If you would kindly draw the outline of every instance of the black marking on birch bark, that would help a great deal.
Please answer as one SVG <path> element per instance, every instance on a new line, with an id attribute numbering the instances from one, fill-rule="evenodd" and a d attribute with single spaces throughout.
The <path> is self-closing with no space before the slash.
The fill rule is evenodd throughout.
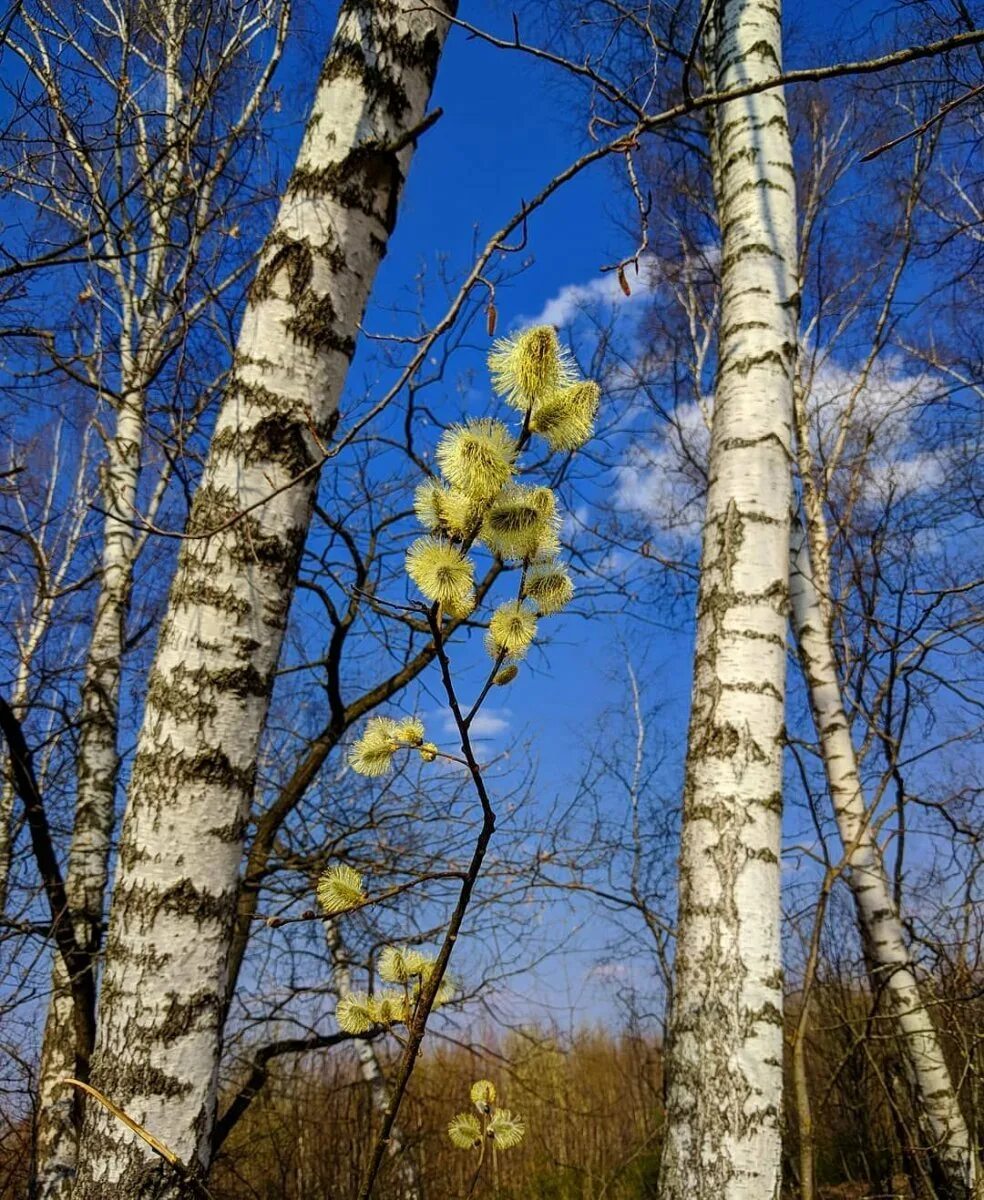
<path id="1" fill-rule="evenodd" d="M 398 197 L 403 181 L 398 155 L 393 151 L 371 145 L 353 148 L 342 160 L 316 167 L 298 163 L 289 181 L 287 193 L 311 198 L 330 197 L 344 208 L 356 210 L 381 221 L 387 233 L 391 233 L 395 223 Z"/>
<path id="2" fill-rule="evenodd" d="M 410 104 L 401 80 L 408 71 L 418 70 L 423 74 L 429 91 L 435 77 L 442 40 L 432 28 L 420 38 L 408 33 L 398 36 L 381 23 L 381 18 L 391 23 L 396 15 L 395 5 L 377 2 L 370 3 L 354 1 L 345 8 L 361 14 L 363 24 L 370 26 L 372 44 L 380 49 L 375 62 L 370 64 L 360 44 L 339 37 L 321 72 L 321 82 L 328 83 L 337 78 L 347 77 L 356 80 L 375 105 L 383 105 L 392 118 L 399 120 L 409 110 Z M 448 5 L 452 15 L 458 5 Z"/>
<path id="3" fill-rule="evenodd" d="M 214 893 L 194 885 L 191 880 L 184 878 L 166 887 L 144 882 L 129 884 L 125 893 L 131 909 L 140 915 L 141 920 L 153 921 L 162 913 L 172 915 L 192 917 L 197 925 L 227 921 L 236 898 L 230 893 Z M 170 954 L 165 953 L 158 956 L 160 962 L 170 961 Z"/>
<path id="4" fill-rule="evenodd" d="M 241 507 L 235 494 L 227 488 L 218 486 L 205 479 L 199 486 L 195 494 L 187 524 L 187 533 L 193 538 L 197 538 L 218 528 L 238 515 Z M 179 566 L 192 565 L 202 552 L 193 542 L 186 542 L 182 548 Z"/>
<path id="5" fill-rule="evenodd" d="M 785 193 L 787 190 L 784 186 L 766 178 L 747 182 L 738 187 L 733 193 L 734 197 L 749 193 L 753 193 L 763 190 L 770 190 Z"/>
<path id="6" fill-rule="evenodd" d="M 186 1036 L 203 1025 L 214 1026 L 221 1010 L 220 998 L 213 989 L 202 989 L 181 1001 L 172 995 L 168 998 L 164 1019 L 156 1027 L 157 1037 L 166 1045 Z"/>
<path id="7" fill-rule="evenodd" d="M 133 773 L 137 781 L 136 785 L 146 789 L 149 795 L 159 793 L 169 785 L 184 785 L 194 783 L 223 786 L 231 789 L 240 790 L 252 787 L 256 770 L 255 764 L 245 768 L 234 767 L 219 747 L 213 747 L 191 754 L 168 747 L 158 747 L 150 754 L 137 753 Z"/>
<path id="8" fill-rule="evenodd" d="M 785 648 L 786 640 L 778 635 L 750 629 L 730 629 L 725 631 L 727 636 L 735 640 L 760 641 L 779 647 Z M 734 684 L 728 685 L 733 690 L 741 690 L 744 685 Z"/>
<path id="9" fill-rule="evenodd" d="M 779 57 L 773 45 L 769 41 L 761 40 L 756 42 L 751 46 L 743 57 L 743 61 L 752 54 L 758 54 L 763 60 L 771 62 L 775 68 L 777 74 L 781 73 L 781 65 Z"/>
<path id="10" fill-rule="evenodd" d="M 310 285 L 313 272 L 313 256 L 309 242 L 290 240 L 283 237 L 274 242 L 275 250 L 261 265 L 248 293 L 249 302 L 255 305 L 277 294 L 278 279 L 282 273 L 287 284 L 286 299 L 295 304 Z"/>
<path id="11" fill-rule="evenodd" d="M 731 152 L 731 153 L 724 162 L 721 169 L 726 172 L 732 169 L 742 162 L 755 163 L 759 159 L 760 150 L 756 147 L 743 146 L 742 148 Z M 738 194 L 739 189 L 734 189 L 729 193 L 733 196 Z"/>
<path id="12" fill-rule="evenodd" d="M 724 361 L 727 369 L 741 375 L 747 375 L 751 372 L 770 363 L 780 367 L 784 374 L 789 374 L 790 358 L 779 350 L 771 349 L 755 355 L 746 355 L 740 358 L 727 356 Z"/>
<path id="13" fill-rule="evenodd" d="M 750 450 L 756 446 L 760 446 L 773 441 L 792 462 L 789 445 L 773 430 L 763 434 L 761 438 L 725 438 L 720 444 L 722 450 Z M 749 519 L 754 521 L 759 517 L 762 524 L 775 524 L 779 522 L 775 517 L 770 517 L 763 514 L 752 514 Z"/>
<path id="14" fill-rule="evenodd" d="M 223 826 L 213 826 L 206 831 L 207 835 L 220 842 L 231 844 L 239 842 L 245 836 L 248 825 L 247 817 L 243 816 L 237 818 Z"/>
<path id="15" fill-rule="evenodd" d="M 358 81 L 363 91 L 378 106 L 382 104 L 393 118 L 400 119 L 410 107 L 405 89 L 391 71 L 369 63 L 360 45 L 351 41 L 339 41 L 326 62 L 321 75 L 320 84 L 329 84 L 338 78 L 349 78 Z"/>
<path id="16" fill-rule="evenodd" d="M 719 135 L 722 143 L 726 142 L 730 136 L 740 130 L 744 132 L 748 130 L 761 131 L 772 128 L 779 129 L 784 135 L 788 136 L 790 131 L 787 118 L 782 112 L 778 112 L 763 120 L 757 120 L 748 115 L 740 115 L 724 124 Z M 769 164 L 790 172 L 795 176 L 795 172 L 788 163 L 782 161 L 768 160 Z"/>
<path id="17" fill-rule="evenodd" d="M 171 1099 L 181 1098 L 189 1092 L 189 1084 L 166 1072 L 159 1070 L 147 1062 L 137 1062 L 122 1060 L 114 1060 L 99 1064 L 99 1075 L 104 1084 L 107 1096 L 112 1094 L 115 1102 L 125 1109 L 128 1102 L 136 1095 L 147 1095 Z M 115 1146 L 115 1139 L 109 1136 L 109 1144 Z M 113 1194 L 125 1196 L 125 1192 Z"/>
<path id="18" fill-rule="evenodd" d="M 755 319 L 746 319 L 741 321 L 734 322 L 727 325 L 721 324 L 719 334 L 722 343 L 728 340 L 740 331 L 756 329 L 757 330 L 770 329 L 771 325 L 767 322 Z M 761 293 L 766 289 L 756 289 Z"/>
<path id="19" fill-rule="evenodd" d="M 182 577 L 176 579 L 170 598 L 173 607 L 190 608 L 206 606 L 229 615 L 241 618 L 248 615 L 252 607 L 249 601 L 237 596 L 231 586 L 223 589 L 217 587 L 206 578 Z"/>
<path id="20" fill-rule="evenodd" d="M 297 475 L 311 467 L 321 457 L 310 432 L 310 415 L 306 412 L 298 413 L 296 406 L 289 412 L 283 404 L 279 409 L 268 413 L 253 423 L 245 423 L 241 426 L 224 428 L 213 437 L 213 445 L 219 453 L 225 452 L 247 467 L 271 464 L 281 464 L 290 475 Z M 284 323 L 297 337 L 292 318 Z"/>
<path id="21" fill-rule="evenodd" d="M 753 255 L 769 258 L 779 259 L 781 255 L 766 243 L 749 242 L 744 244 L 738 249 L 722 256 L 721 264 L 722 276 L 726 276 L 731 271 L 743 260 Z"/>
<path id="22" fill-rule="evenodd" d="M 170 675 L 165 675 L 156 668 L 151 672 L 147 695 L 147 704 L 157 712 L 167 714 L 179 721 L 197 724 L 200 729 L 218 713 L 214 702 L 209 702 L 202 693 L 200 679 L 185 686 L 186 673 L 183 664 L 179 664 Z"/>
<path id="23" fill-rule="evenodd" d="M 339 334 L 336 329 L 337 314 L 330 295 L 318 295 L 309 290 L 296 304 L 294 313 L 284 321 L 285 329 L 301 344 L 320 353 L 335 351 L 350 361 L 355 351 L 355 341 L 352 336 Z"/>

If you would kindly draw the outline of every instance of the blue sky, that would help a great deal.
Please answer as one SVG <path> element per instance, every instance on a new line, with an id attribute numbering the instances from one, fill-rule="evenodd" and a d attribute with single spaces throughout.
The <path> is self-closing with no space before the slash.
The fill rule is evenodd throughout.
<path id="1" fill-rule="evenodd" d="M 389 252 L 378 278 L 367 323 L 374 329 L 386 328 L 385 308 L 402 303 L 408 283 L 422 262 L 444 252 L 461 268 L 469 265 L 475 226 L 484 238 L 555 173 L 586 150 L 582 113 L 568 84 L 559 84 L 556 70 L 524 56 L 496 50 L 453 31 L 442 63 L 433 103 L 444 108 L 444 117 L 421 139 Z M 659 788 L 669 795 L 679 795 L 690 684 L 691 635 L 685 609 L 676 622 L 677 632 L 658 630 L 636 616 L 653 616 L 642 607 L 636 615 L 591 625 L 574 616 L 561 619 L 550 643 L 502 700 L 494 696 L 490 716 L 491 746 L 533 737 L 539 764 L 538 800 L 545 801 L 572 788 L 584 758 L 585 736 L 603 735 L 598 718 L 623 696 L 627 656 L 655 680 L 662 709 L 659 733 L 669 749 Z M 581 174 L 529 222 L 528 268 L 497 295 L 500 330 L 537 316 L 554 321 L 572 299 L 592 293 L 619 296 L 598 268 L 633 249 L 621 223 L 627 197 L 604 162 Z M 789 4 L 788 66 L 861 56 L 872 40 L 882 48 L 893 45 L 894 6 L 867 2 Z M 593 923 L 575 940 L 587 953 L 555 969 L 549 980 L 591 1012 L 602 1011 L 609 984 L 586 969 L 606 931 Z M 499 4 L 466 5 L 468 20 L 509 36 L 509 16 Z M 621 306 L 625 331 L 629 331 L 639 308 L 634 304 Z"/>
<path id="2" fill-rule="evenodd" d="M 469 267 L 476 227 L 480 243 L 557 172 L 587 149 L 583 99 L 551 67 L 523 55 L 498 51 L 455 30 L 450 36 L 432 103 L 443 108 L 443 118 L 421 138 L 387 257 L 378 276 L 365 326 L 383 333 L 401 324 L 391 311 L 411 301 L 414 277 L 423 264 L 432 272 L 439 255 L 447 255 L 455 272 Z M 666 767 L 658 783 L 667 796 L 679 796 L 690 679 L 691 643 L 686 605 L 656 624 L 644 598 L 635 615 L 588 624 L 575 614 L 555 620 L 550 641 L 508 691 L 494 693 L 484 724 L 489 752 L 534 739 L 539 769 L 536 803 L 546 809 L 555 795 L 568 793 L 581 772 L 586 743 L 598 735 L 601 716 L 622 700 L 628 658 L 655 684 L 649 699 L 662 703 L 660 734 L 667 744 Z M 602 163 L 579 175 L 530 220 L 525 270 L 498 291 L 500 332 L 532 318 L 558 321 L 573 299 L 614 295 L 627 337 L 640 310 L 637 303 L 625 304 L 599 268 L 633 249 L 621 223 L 627 200 L 612 166 Z M 812 0 L 786 6 L 792 31 L 787 63 L 793 66 L 853 57 L 851 43 L 872 34 L 879 45 L 892 44 L 893 6 L 880 3 Z M 285 96 L 278 136 L 269 153 L 288 171 L 309 103 L 312 81 L 334 22 L 334 5 L 318 12 L 301 12 L 279 82 Z M 511 30 L 509 7 L 480 1 L 461 7 L 467 19 L 509 37 Z M 379 392 L 364 348 L 354 364 L 343 413 L 359 402 L 368 378 L 371 397 Z M 562 991 L 582 996 L 585 958 L 560 965 Z M 466 671 L 463 691 L 467 696 L 485 656 L 478 652 L 456 658 Z M 419 704 L 432 715 L 439 738 L 448 736 L 437 701 L 425 695 Z M 462 359 L 479 373 L 487 337 L 478 330 L 473 351 Z M 606 932 L 595 924 L 579 939 L 589 957 Z M 480 416 L 486 397 L 478 381 L 469 397 Z M 435 317 L 444 306 L 435 291 L 428 299 L 428 314 Z M 591 995 L 583 1003 L 592 1011 L 598 998 Z M 447 404 L 457 404 L 449 383 Z M 436 688 L 436 672 L 426 683 Z"/>
<path id="3" fill-rule="evenodd" d="M 366 322 L 367 329 L 383 333 L 400 324 L 390 311 L 411 303 L 414 277 L 423 265 L 431 271 L 438 256 L 447 255 L 454 270 L 468 269 L 476 236 L 479 245 L 550 178 L 587 149 L 583 98 L 551 67 L 525 56 L 495 49 L 454 30 L 444 55 L 432 104 L 444 108 L 443 118 L 420 139 L 389 251 L 378 276 Z M 659 736 L 666 743 L 666 764 L 656 782 L 666 796 L 679 797 L 690 685 L 691 635 L 686 604 L 658 627 L 644 599 L 632 615 L 590 623 L 574 615 L 555 620 L 550 641 L 506 693 L 493 692 L 483 727 L 489 754 L 515 739 L 518 755 L 532 741 L 539 769 L 535 803 L 546 809 L 555 796 L 570 792 L 581 773 L 588 740 L 617 730 L 598 725 L 624 697 L 627 658 L 654 684 L 649 699 L 661 703 Z M 497 292 L 500 332 L 536 317 L 557 322 L 578 298 L 611 296 L 619 306 L 623 330 L 628 337 L 641 306 L 626 303 L 599 268 L 634 249 L 623 225 L 627 197 L 610 164 L 602 163 L 580 174 L 530 220 L 524 271 Z M 788 4 L 787 66 L 797 66 L 861 56 L 872 40 L 881 47 L 897 44 L 891 35 L 896 16 L 891 5 L 840 2 Z M 602 1012 L 610 975 L 601 980 L 590 971 L 594 953 L 610 931 L 595 919 L 574 940 L 585 952 L 551 968 L 550 981 L 564 996 L 579 997 L 582 1011 Z M 497 4 L 475 3 L 463 8 L 467 20 L 509 37 L 510 13 Z M 481 649 L 473 644 L 476 654 L 456 654 L 466 697 L 480 676 Z M 371 374 L 364 349 L 354 363 L 348 403 L 355 403 Z M 436 721 L 438 735 L 449 735 L 433 694 L 416 698 L 411 693 L 406 700 Z M 463 357 L 481 376 L 481 356 L 488 339 L 478 330 L 473 355 Z M 471 394 L 477 416 L 483 412 L 482 384 L 477 381 Z M 434 295 L 427 307 L 432 318 L 442 313 L 444 296 Z M 562 924 L 574 918 L 554 913 Z M 285 156 L 292 138 L 284 136 Z"/>

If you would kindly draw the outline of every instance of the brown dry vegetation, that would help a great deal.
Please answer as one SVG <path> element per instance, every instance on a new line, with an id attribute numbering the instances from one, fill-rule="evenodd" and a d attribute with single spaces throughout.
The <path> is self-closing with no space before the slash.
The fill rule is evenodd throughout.
<path id="1" fill-rule="evenodd" d="M 484 1172 L 475 1196 L 508 1200 L 654 1200 L 662 1116 L 661 1052 L 654 1038 L 594 1028 L 565 1039 L 534 1030 L 479 1037 L 467 1044 L 434 1037 L 425 1051 L 400 1120 L 405 1155 L 411 1156 L 419 1178 L 419 1200 L 457 1200 L 467 1194 L 475 1159 L 451 1146 L 445 1130 L 451 1117 L 466 1107 L 472 1081 L 490 1077 L 499 1089 L 501 1103 L 523 1117 L 528 1131 L 522 1147 L 498 1156 L 498 1189 L 491 1170 Z M 817 1178 L 821 1200 L 920 1200 L 933 1195 L 893 1039 L 871 1008 L 870 996 L 848 981 L 828 980 L 817 990 L 806 1055 L 816 1132 Z M 209 1182 L 214 1200 L 355 1200 L 377 1118 L 353 1054 L 334 1052 L 324 1057 L 282 1062 L 223 1147 Z M 984 1098 L 984 992 L 981 979 L 958 972 L 937 985 L 935 1012 L 962 1084 L 963 1107 L 974 1127 Z M 0 1144 L 0 1200 L 23 1200 L 28 1195 L 29 1123 L 12 1124 Z M 787 1087 L 785 1163 L 788 1197 L 796 1197 L 797 1115 L 790 1078 Z M 380 1181 L 379 1200 L 403 1200 L 399 1179 L 391 1164 Z M 787 1032 L 791 1038 L 798 1010 L 797 997 L 787 1004 Z"/>

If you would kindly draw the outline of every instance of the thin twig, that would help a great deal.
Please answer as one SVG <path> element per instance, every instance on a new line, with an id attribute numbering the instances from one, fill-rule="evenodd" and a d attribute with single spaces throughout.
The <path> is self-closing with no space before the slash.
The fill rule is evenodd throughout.
<path id="1" fill-rule="evenodd" d="M 917 126 L 897 137 L 880 145 L 862 156 L 859 161 L 863 163 L 871 161 L 882 154 L 910 139 L 919 136 L 944 118 L 956 108 L 984 92 L 984 84 L 980 84 L 947 103 L 935 114 Z"/>
<path id="2" fill-rule="evenodd" d="M 374 1141 L 366 1173 L 357 1200 L 370 1200 L 377 1177 L 426 1031 L 427 1021 L 443 979 L 490 842 L 495 829 L 496 817 L 459 703 L 452 678 L 441 626 L 440 606 L 435 604 L 428 614 L 441 671 L 442 681 L 468 766 L 482 809 L 483 821 L 473 854 L 433 970 L 422 989 L 419 1001 L 407 1028 L 407 1039 L 380 1128 Z"/>

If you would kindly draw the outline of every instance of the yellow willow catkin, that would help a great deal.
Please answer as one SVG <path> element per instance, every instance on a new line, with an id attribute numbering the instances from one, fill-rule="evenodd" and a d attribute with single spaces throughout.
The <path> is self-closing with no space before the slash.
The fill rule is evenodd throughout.
<path id="1" fill-rule="evenodd" d="M 574 380 L 574 367 L 568 353 L 560 347 L 556 331 L 552 326 L 539 326 L 526 331 L 513 338 L 501 339 L 494 344 L 488 359 L 494 390 L 515 408 L 525 411 Z"/>
<path id="2" fill-rule="evenodd" d="M 370 999 L 365 993 L 352 993 L 341 998 L 336 1009 L 336 1022 L 341 1030 L 356 1035 L 367 1032 L 373 1028 L 376 1023 Z"/>
<path id="3" fill-rule="evenodd" d="M 369 720 L 361 737 L 354 743 L 349 756 L 349 764 L 355 772 L 370 777 L 384 774 L 390 769 L 394 755 L 400 748 L 419 748 L 424 742 L 424 726 L 417 717 L 406 718 L 400 721 L 385 717 L 374 717 Z"/>
<path id="4" fill-rule="evenodd" d="M 520 485 L 509 485 L 500 495 L 488 511 L 482 526 L 481 538 L 491 551 L 506 559 L 523 560 L 553 552 L 553 547 L 559 545 L 557 535 L 556 501 L 551 489 L 544 487 L 527 487 Z"/>
<path id="5" fill-rule="evenodd" d="M 453 1145 L 457 1148 L 465 1150 L 470 1150 L 481 1146 L 483 1135 L 481 1124 L 475 1114 L 468 1112 L 456 1114 L 448 1126 L 448 1135 Z"/>
<path id="6" fill-rule="evenodd" d="M 525 1125 L 521 1118 L 516 1116 L 506 1109 L 500 1109 L 493 1115 L 488 1127 L 488 1135 L 501 1151 L 513 1148 L 520 1144 L 525 1134 Z"/>
<path id="7" fill-rule="evenodd" d="M 399 723 L 389 718 L 378 717 L 369 719 L 362 735 L 353 745 L 349 755 L 349 764 L 356 773 L 371 777 L 384 774 L 390 769 L 394 755 L 400 747 L 399 730 Z"/>
<path id="8" fill-rule="evenodd" d="M 422 975 L 428 967 L 432 965 L 433 961 L 416 949 L 408 947 L 387 946 L 380 954 L 377 966 L 379 977 L 389 983 L 405 983 L 412 977 Z"/>
<path id="9" fill-rule="evenodd" d="M 536 604 L 541 615 L 549 615 L 561 611 L 574 596 L 574 587 L 566 568 L 557 561 L 534 562 L 527 573 L 525 586 L 526 596 Z"/>
<path id="10" fill-rule="evenodd" d="M 511 478 L 516 454 L 516 444 L 504 423 L 491 419 L 479 419 L 462 426 L 453 426 L 445 432 L 438 444 L 436 458 L 444 477 L 449 484 L 475 501 L 486 502 L 494 498 Z"/>
<path id="11" fill-rule="evenodd" d="M 536 616 L 532 610 L 520 601 L 511 601 L 498 606 L 490 620 L 487 640 L 489 653 L 495 658 L 504 655 L 515 659 L 523 656 L 535 638 L 537 626 Z"/>
<path id="12" fill-rule="evenodd" d="M 471 1088 L 470 1097 L 479 1112 L 486 1113 L 491 1112 L 496 1100 L 496 1089 L 491 1081 L 483 1079 L 475 1082 Z"/>
<path id="13" fill-rule="evenodd" d="M 360 906 L 366 901 L 362 875 L 349 865 L 340 864 L 328 868 L 319 879 L 316 892 L 317 898 L 323 910 L 329 914 L 338 914 Z"/>
<path id="14" fill-rule="evenodd" d="M 594 424 L 599 405 L 600 388 L 594 381 L 581 381 L 557 390 L 535 406 L 532 413 L 530 428 L 544 437 L 553 451 L 574 451 L 586 443 L 594 433 Z"/>
<path id="15" fill-rule="evenodd" d="M 421 537 L 412 544 L 406 556 L 406 572 L 428 600 L 439 603 L 453 615 L 466 615 L 474 605 L 473 589 L 474 567 L 471 561 L 449 543 L 434 537 Z"/>

